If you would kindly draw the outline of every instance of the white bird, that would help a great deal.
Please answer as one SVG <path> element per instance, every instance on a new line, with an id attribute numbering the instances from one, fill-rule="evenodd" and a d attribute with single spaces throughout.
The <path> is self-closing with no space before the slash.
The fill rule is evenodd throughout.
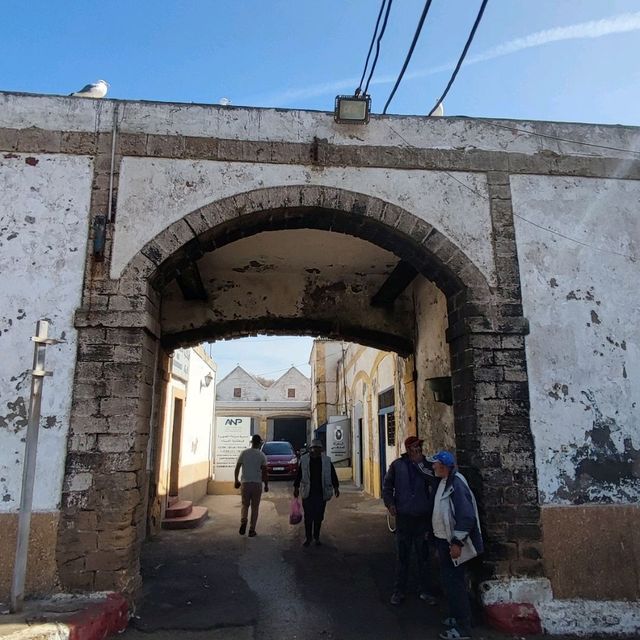
<path id="1" fill-rule="evenodd" d="M 76 92 L 70 94 L 70 96 L 78 97 L 97 98 L 102 98 L 106 96 L 109 85 L 105 80 L 98 80 L 97 82 L 85 85 L 83 88 Z"/>

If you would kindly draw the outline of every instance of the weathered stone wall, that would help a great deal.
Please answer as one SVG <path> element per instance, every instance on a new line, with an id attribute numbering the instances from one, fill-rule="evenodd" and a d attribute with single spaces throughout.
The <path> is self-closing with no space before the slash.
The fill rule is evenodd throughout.
<path id="1" fill-rule="evenodd" d="M 38 511 L 55 511 L 59 505 L 64 463 L 64 450 L 69 420 L 76 341 L 72 315 L 80 303 L 89 218 L 89 188 L 91 183 L 92 165 L 90 158 L 45 154 L 4 153 L 0 157 L 0 267 L 3 294 L 0 315 L 0 347 L 4 356 L 0 361 L 0 512 L 15 512 L 20 502 L 20 485 L 30 392 L 34 332 L 37 319 L 49 320 L 49 335 L 67 342 L 47 348 L 46 367 L 55 374 L 44 382 L 38 464 L 39 474 L 35 485 L 34 508 Z"/>
<path id="2" fill-rule="evenodd" d="M 526 341 L 532 400 L 532 419 L 542 503 L 563 504 L 637 502 L 640 498 L 640 394 L 640 305 L 638 297 L 640 246 L 640 181 L 530 176 L 511 176 L 525 314 L 532 330 Z"/>
<path id="3" fill-rule="evenodd" d="M 74 156 L 94 170 L 91 182 L 78 190 L 89 203 L 90 229 L 82 299 L 75 317 L 78 360 L 75 373 L 58 549 L 60 576 L 65 588 L 122 588 L 132 593 L 138 583 L 137 565 L 147 499 L 146 457 L 159 338 L 167 348 L 212 334 L 215 321 L 168 340 L 159 314 L 161 291 L 189 260 L 245 236 L 265 231 L 314 227 L 359 237 L 395 254 L 433 282 L 446 296 L 456 447 L 459 459 L 479 497 L 488 543 L 484 569 L 492 575 L 538 575 L 542 572 L 537 471 L 545 500 L 635 500 L 637 408 L 626 400 L 637 396 L 637 325 L 632 294 L 621 283 L 637 281 L 637 247 L 614 234 L 626 227 L 626 237 L 637 237 L 633 214 L 640 163 L 624 149 L 633 148 L 638 131 L 628 128 L 465 119 L 373 118 L 367 128 L 339 127 L 328 114 L 249 109 L 82 100 L 0 94 L 0 150 L 7 154 Z M 356 324 L 329 321 L 316 325 L 302 312 L 296 324 L 340 338 L 358 339 L 410 355 L 415 334 L 410 313 L 380 325 L 380 314 L 359 315 Z M 605 248 L 632 257 L 605 261 L 567 251 L 554 255 L 533 229 L 551 237 L 582 235 L 575 239 L 588 245 L 610 213 Z M 580 367 L 561 362 L 557 381 L 539 375 L 537 367 L 555 365 L 569 342 L 558 337 L 545 344 L 545 310 L 554 309 L 578 341 Z M 109 213 L 104 256 L 91 256 L 94 220 Z M 581 390 L 593 421 L 580 414 L 577 428 L 570 427 Z M 622 393 L 624 414 L 613 412 L 616 383 Z M 217 327 L 228 336 L 253 326 L 240 324 Z M 555 202 L 569 213 L 556 228 Z M 583 371 L 605 371 L 606 376 L 590 376 L 582 386 Z M 525 340 L 534 375 L 529 381 Z M 597 210 L 601 215 L 590 219 L 577 214 Z M 572 315 L 587 302 L 588 316 Z M 619 482 L 609 480 L 613 461 Z M 554 435 L 566 431 L 563 444 Z"/>

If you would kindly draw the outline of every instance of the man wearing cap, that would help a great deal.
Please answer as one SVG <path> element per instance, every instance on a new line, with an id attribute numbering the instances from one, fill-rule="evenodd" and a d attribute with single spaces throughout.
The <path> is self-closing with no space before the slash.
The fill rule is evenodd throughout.
<path id="1" fill-rule="evenodd" d="M 301 457 L 297 475 L 294 484 L 294 497 L 298 497 L 302 488 L 302 499 L 304 514 L 305 538 L 304 547 L 308 547 L 311 543 L 312 535 L 316 545 L 320 545 L 319 536 L 327 502 L 334 495 L 339 498 L 339 483 L 335 469 L 330 459 L 323 452 L 322 440 L 314 439 L 309 448 L 309 452 Z"/>
<path id="2" fill-rule="evenodd" d="M 425 536 L 428 530 L 431 501 L 430 502 L 432 473 L 422 451 L 423 441 L 416 436 L 409 436 L 404 443 L 406 453 L 391 463 L 383 482 L 383 499 L 386 507 L 396 519 L 396 573 L 394 591 L 390 599 L 391 604 L 398 605 L 405 599 L 408 579 L 411 553 L 413 548 L 416 557 L 418 578 L 419 598 L 431 605 L 436 605 L 437 601 L 431 592 L 428 565 L 428 550 L 425 543 Z"/>
<path id="3" fill-rule="evenodd" d="M 265 455 L 260 449 L 263 441 L 259 434 L 254 434 L 251 439 L 251 447 L 242 451 L 236 465 L 234 475 L 235 480 L 234 485 L 236 489 L 240 488 L 242 504 L 241 511 L 241 522 L 239 530 L 239 535 L 244 535 L 247 528 L 249 507 L 251 507 L 251 517 L 248 537 L 256 537 L 256 527 L 262 490 L 262 482 L 264 486 L 264 491 L 268 492 L 267 460 Z M 242 468 L 242 483 L 237 479 Z"/>
<path id="4" fill-rule="evenodd" d="M 470 638 L 471 628 L 471 612 L 465 572 L 465 562 L 482 552 L 483 546 L 476 502 L 464 476 L 458 472 L 453 455 L 447 451 L 441 451 L 427 460 L 432 463 L 435 476 L 440 479 L 434 498 L 432 517 L 432 525 L 440 566 L 441 579 L 446 593 L 449 609 L 449 616 L 444 622 L 448 629 L 438 635 L 442 640 L 460 640 Z"/>

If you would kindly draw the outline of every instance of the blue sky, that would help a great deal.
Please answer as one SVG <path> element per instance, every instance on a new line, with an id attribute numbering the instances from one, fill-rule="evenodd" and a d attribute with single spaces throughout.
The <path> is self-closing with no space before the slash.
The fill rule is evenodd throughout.
<path id="1" fill-rule="evenodd" d="M 0 90 L 58 94 L 67 94 L 101 77 L 109 82 L 111 98 L 208 103 L 227 97 L 235 105 L 332 110 L 336 93 L 353 93 L 361 74 L 379 6 L 379 0 L 134 0 L 64 0 L 4 0 L 0 25 Z M 446 115 L 612 123 L 640 125 L 640 2 L 636 0 L 490 0 L 465 65 L 445 102 Z M 428 112 L 443 89 L 475 17 L 481 0 L 434 0 L 407 74 L 388 113 L 421 114 Z M 376 71 L 370 87 L 374 112 L 381 112 L 404 59 L 423 6 L 423 0 L 394 0 Z M 245 352 L 230 342 L 213 348 L 223 376 L 238 360 L 256 373 L 280 370 L 307 360 L 309 342 L 278 338 L 262 338 Z M 263 360 L 254 359 L 259 352 L 266 354 Z"/>

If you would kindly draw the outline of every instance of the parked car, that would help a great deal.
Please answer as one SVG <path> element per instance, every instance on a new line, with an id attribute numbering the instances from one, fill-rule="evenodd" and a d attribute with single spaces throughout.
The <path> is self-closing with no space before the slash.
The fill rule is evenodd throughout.
<path id="1" fill-rule="evenodd" d="M 271 441 L 263 443 L 262 451 L 266 456 L 268 473 L 269 477 L 278 477 L 295 478 L 298 470 L 299 461 L 293 446 L 288 441 Z"/>

